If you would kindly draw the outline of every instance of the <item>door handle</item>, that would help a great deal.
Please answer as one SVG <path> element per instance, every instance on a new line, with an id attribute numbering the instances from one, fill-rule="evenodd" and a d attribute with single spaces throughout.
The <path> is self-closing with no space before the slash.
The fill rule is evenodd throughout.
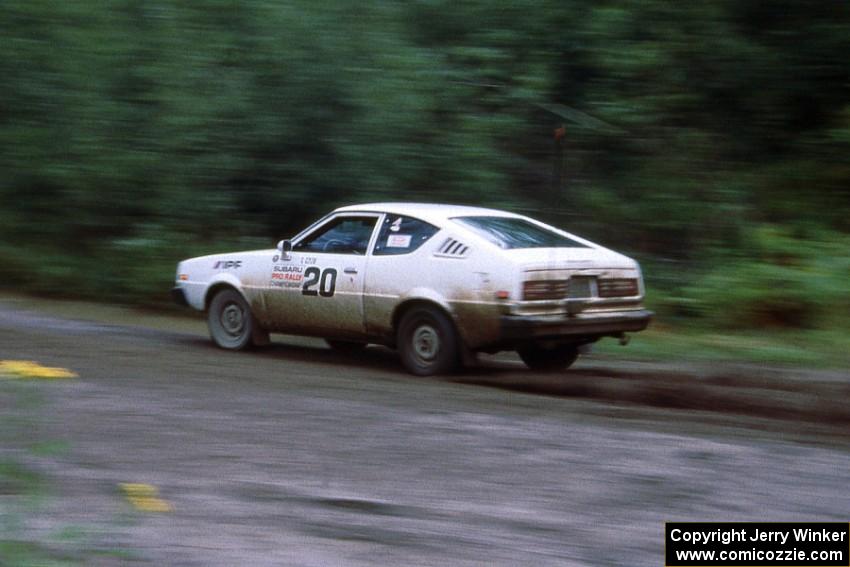
<path id="1" fill-rule="evenodd" d="M 358 272 L 356 268 L 352 267 L 348 267 L 344 268 L 344 273 L 347 274 L 357 274 Z"/>

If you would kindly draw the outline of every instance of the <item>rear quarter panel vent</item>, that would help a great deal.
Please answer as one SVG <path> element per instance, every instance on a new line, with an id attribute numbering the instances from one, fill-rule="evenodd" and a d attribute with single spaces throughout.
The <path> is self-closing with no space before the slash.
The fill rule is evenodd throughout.
<path id="1" fill-rule="evenodd" d="M 469 247 L 460 241 L 452 237 L 447 237 L 438 248 L 434 254 L 436 257 L 457 258 L 463 258 L 467 256 L 470 250 Z"/>

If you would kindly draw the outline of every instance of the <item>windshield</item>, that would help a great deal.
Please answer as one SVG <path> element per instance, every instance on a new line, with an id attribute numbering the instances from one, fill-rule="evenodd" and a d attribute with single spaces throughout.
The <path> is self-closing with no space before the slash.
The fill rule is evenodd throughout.
<path id="1" fill-rule="evenodd" d="M 491 242 L 503 249 L 568 247 L 573 248 L 588 248 L 588 246 L 552 230 L 520 218 L 477 216 L 455 217 L 453 220 L 471 229 Z"/>

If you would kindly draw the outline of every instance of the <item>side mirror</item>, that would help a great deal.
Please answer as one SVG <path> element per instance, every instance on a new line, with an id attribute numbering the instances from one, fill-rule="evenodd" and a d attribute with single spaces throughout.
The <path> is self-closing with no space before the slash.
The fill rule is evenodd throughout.
<path id="1" fill-rule="evenodd" d="M 292 244 L 291 240 L 285 239 L 278 242 L 277 249 L 281 255 L 281 259 L 286 260 L 290 260 L 290 253 L 292 249 Z"/>

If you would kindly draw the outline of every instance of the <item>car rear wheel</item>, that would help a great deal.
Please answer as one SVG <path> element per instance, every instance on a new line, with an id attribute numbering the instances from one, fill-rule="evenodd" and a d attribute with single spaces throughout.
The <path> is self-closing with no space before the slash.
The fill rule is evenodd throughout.
<path id="1" fill-rule="evenodd" d="M 397 345 L 402 362 L 408 371 L 418 376 L 426 376 L 449 373 L 457 367 L 459 355 L 458 338 L 454 325 L 447 315 L 435 308 L 424 306 L 418 306 L 411 309 L 403 315 L 397 332 Z"/>
<path id="2" fill-rule="evenodd" d="M 208 325 L 211 337 L 215 344 L 224 349 L 233 350 L 242 350 L 252 345 L 252 336 L 262 334 L 252 314 L 249 306 L 241 294 L 232 289 L 226 289 L 217 293 L 211 301 L 207 316 Z"/>
<path id="3" fill-rule="evenodd" d="M 578 356 L 578 347 L 571 345 L 559 345 L 551 347 L 546 347 L 539 345 L 530 345 L 517 350 L 518 354 L 527 367 L 533 370 L 543 372 L 555 372 L 564 370 L 574 363 Z"/>

